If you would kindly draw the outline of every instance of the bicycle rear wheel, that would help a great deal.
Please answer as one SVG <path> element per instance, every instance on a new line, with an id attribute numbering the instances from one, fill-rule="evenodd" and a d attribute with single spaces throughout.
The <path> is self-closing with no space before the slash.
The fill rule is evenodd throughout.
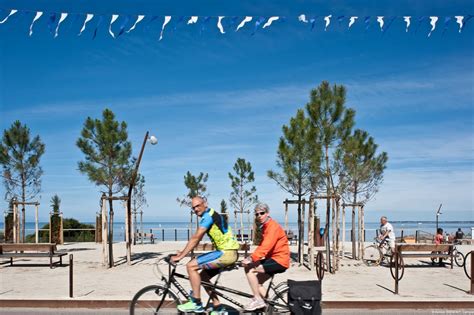
<path id="1" fill-rule="evenodd" d="M 169 305 L 170 300 L 175 303 L 172 307 L 176 308 L 176 305 L 180 304 L 180 300 L 178 296 L 167 288 L 161 285 L 151 285 L 146 287 L 145 287 L 136 293 L 132 300 L 130 307 L 130 315 L 147 314 L 158 314 L 159 310 Z"/>
<path id="2" fill-rule="evenodd" d="M 464 255 L 456 249 L 455 249 L 453 254 L 454 256 L 454 260 L 457 266 L 459 267 L 463 267 L 464 263 Z"/>
<path id="3" fill-rule="evenodd" d="M 471 266 L 473 257 L 472 252 L 469 252 L 468 254 L 467 252 L 464 258 L 463 268 L 466 275 L 470 280 L 473 275 L 471 275 Z"/>
<path id="4" fill-rule="evenodd" d="M 369 245 L 371 246 L 367 246 L 364 250 L 364 254 L 362 258 L 363 262 L 368 266 L 377 266 L 380 264 L 383 257 L 383 254 L 379 247 L 375 245 Z"/>
<path id="5" fill-rule="evenodd" d="M 276 287 L 275 291 L 275 295 L 270 299 L 271 303 L 267 303 L 269 304 L 267 308 L 266 313 L 271 315 L 276 314 L 290 314 L 290 312 L 288 302 L 288 292 L 289 288 L 287 284 L 285 283 L 281 283 Z"/>

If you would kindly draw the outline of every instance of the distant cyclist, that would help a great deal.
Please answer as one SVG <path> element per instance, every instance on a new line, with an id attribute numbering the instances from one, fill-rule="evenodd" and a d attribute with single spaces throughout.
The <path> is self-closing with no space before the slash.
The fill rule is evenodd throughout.
<path id="1" fill-rule="evenodd" d="M 196 232 L 190 239 L 183 250 L 170 259 L 174 262 L 178 262 L 196 247 L 206 232 L 217 250 L 197 256 L 187 263 L 187 272 L 189 276 L 192 290 L 192 294 L 190 300 L 183 304 L 178 305 L 177 309 L 182 312 L 204 313 L 206 311 L 202 305 L 201 296 L 201 280 L 207 282 L 213 277 L 218 274 L 220 268 L 234 264 L 238 258 L 238 250 L 240 245 L 233 236 L 231 229 L 221 215 L 211 208 L 208 208 L 207 201 L 201 197 L 196 197 L 192 199 L 192 208 L 196 214 L 201 218 L 199 226 Z M 225 313 L 225 309 L 221 306 L 217 295 L 211 294 L 213 305 L 213 310 L 210 314 L 220 314 Z"/>
<path id="2" fill-rule="evenodd" d="M 255 208 L 255 215 L 258 223 L 258 228 L 263 230 L 261 243 L 250 256 L 244 259 L 242 263 L 245 267 L 246 275 L 254 297 L 250 303 L 243 308 L 247 311 L 253 311 L 265 307 L 266 305 L 263 299 L 266 293 L 262 285 L 267 280 L 274 274 L 285 272 L 289 268 L 290 262 L 290 252 L 288 243 L 288 239 L 284 230 L 277 222 L 270 217 L 269 212 L 269 205 L 260 202 Z"/>
<path id="3" fill-rule="evenodd" d="M 392 251 L 392 253 L 395 252 L 395 234 L 393 226 L 389 223 L 387 218 L 386 216 L 382 216 L 380 220 L 380 227 L 379 231 L 380 231 L 379 239 L 382 241 L 387 241 L 388 244 Z"/>

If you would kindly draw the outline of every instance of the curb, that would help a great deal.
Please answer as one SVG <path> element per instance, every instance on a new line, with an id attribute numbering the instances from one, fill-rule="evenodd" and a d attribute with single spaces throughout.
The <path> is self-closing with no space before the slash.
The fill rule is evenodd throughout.
<path id="1" fill-rule="evenodd" d="M 474 309 L 474 301 L 444 301 L 440 300 L 432 301 L 359 301 L 326 301 L 322 302 L 322 309 Z M 0 307 L 4 308 L 8 307 L 13 308 L 79 308 L 99 309 L 101 308 L 120 309 L 128 309 L 130 304 L 130 300 L 42 300 L 8 299 L 0 300 Z M 174 302 L 169 301 L 164 304 L 164 308 L 175 308 Z"/>

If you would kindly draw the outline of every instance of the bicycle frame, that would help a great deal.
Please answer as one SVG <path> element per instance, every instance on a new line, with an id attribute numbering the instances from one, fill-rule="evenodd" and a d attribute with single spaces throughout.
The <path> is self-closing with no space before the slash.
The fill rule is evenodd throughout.
<path id="1" fill-rule="evenodd" d="M 223 286 L 217 284 L 221 274 L 219 274 L 217 279 L 215 283 L 213 283 L 204 281 L 200 282 L 203 287 L 211 289 L 213 293 L 219 296 L 237 306 L 243 309 L 244 305 L 232 298 L 217 290 L 223 291 L 240 296 L 248 298 L 253 298 L 253 295 L 245 292 L 233 289 Z M 169 290 L 173 286 L 188 300 L 190 296 L 176 278 L 184 279 L 189 280 L 189 276 L 176 272 L 176 265 L 172 266 L 173 265 L 169 264 L 169 268 L 168 279 L 162 274 L 162 279 L 166 285 L 166 289 Z M 271 289 L 282 300 L 282 296 L 275 290 L 277 286 L 273 286 L 273 278 L 272 276 L 269 286 L 268 286 L 264 300 L 268 304 L 274 306 L 288 308 L 288 305 L 283 305 L 275 302 L 268 299 L 268 295 Z M 164 301 L 164 297 L 166 296 L 167 292 L 163 293 L 163 299 L 160 303 L 160 308 Z M 210 304 L 210 298 L 209 300 L 206 307 Z"/>

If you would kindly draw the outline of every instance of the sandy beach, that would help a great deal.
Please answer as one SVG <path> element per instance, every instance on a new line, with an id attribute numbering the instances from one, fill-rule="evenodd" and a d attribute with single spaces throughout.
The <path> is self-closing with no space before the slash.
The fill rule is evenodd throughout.
<path id="1" fill-rule="evenodd" d="M 393 294 L 394 282 L 387 267 L 367 267 L 360 261 L 344 258 L 341 263 L 341 269 L 334 274 L 326 273 L 323 283 L 323 301 L 447 301 L 474 301 L 472 295 L 466 294 L 469 290 L 469 281 L 462 268 L 455 266 L 452 270 L 447 264 L 446 267 L 432 266 L 427 259 L 410 259 L 404 262 L 412 267 L 406 267 L 404 277 L 400 283 L 400 295 Z M 102 263 L 102 244 L 88 243 L 74 243 L 58 246 L 60 250 L 73 254 L 74 264 L 74 300 L 116 300 L 129 301 L 140 288 L 160 282 L 155 267 L 157 259 L 174 252 L 184 246 L 184 242 L 159 242 L 155 244 L 146 244 L 133 246 L 133 262 L 128 266 L 125 257 L 125 243 L 114 243 L 116 266 L 108 270 Z M 65 267 L 48 268 L 48 259 L 28 259 L 15 260 L 13 267 L 5 259 L 0 268 L 1 279 L 0 284 L 0 301 L 13 300 L 69 300 L 69 274 L 68 259 L 64 256 Z M 315 273 L 293 262 L 291 267 L 286 273 L 275 276 L 276 283 L 288 279 L 303 280 L 316 279 Z M 221 276 L 221 283 L 239 290 L 249 291 L 248 284 L 244 277 L 243 269 L 227 272 Z M 464 245 L 459 247 L 462 252 L 469 252 L 474 246 Z M 190 288 L 187 282 L 183 281 L 184 288 Z M 184 266 L 178 266 L 179 270 L 185 272 Z"/>

